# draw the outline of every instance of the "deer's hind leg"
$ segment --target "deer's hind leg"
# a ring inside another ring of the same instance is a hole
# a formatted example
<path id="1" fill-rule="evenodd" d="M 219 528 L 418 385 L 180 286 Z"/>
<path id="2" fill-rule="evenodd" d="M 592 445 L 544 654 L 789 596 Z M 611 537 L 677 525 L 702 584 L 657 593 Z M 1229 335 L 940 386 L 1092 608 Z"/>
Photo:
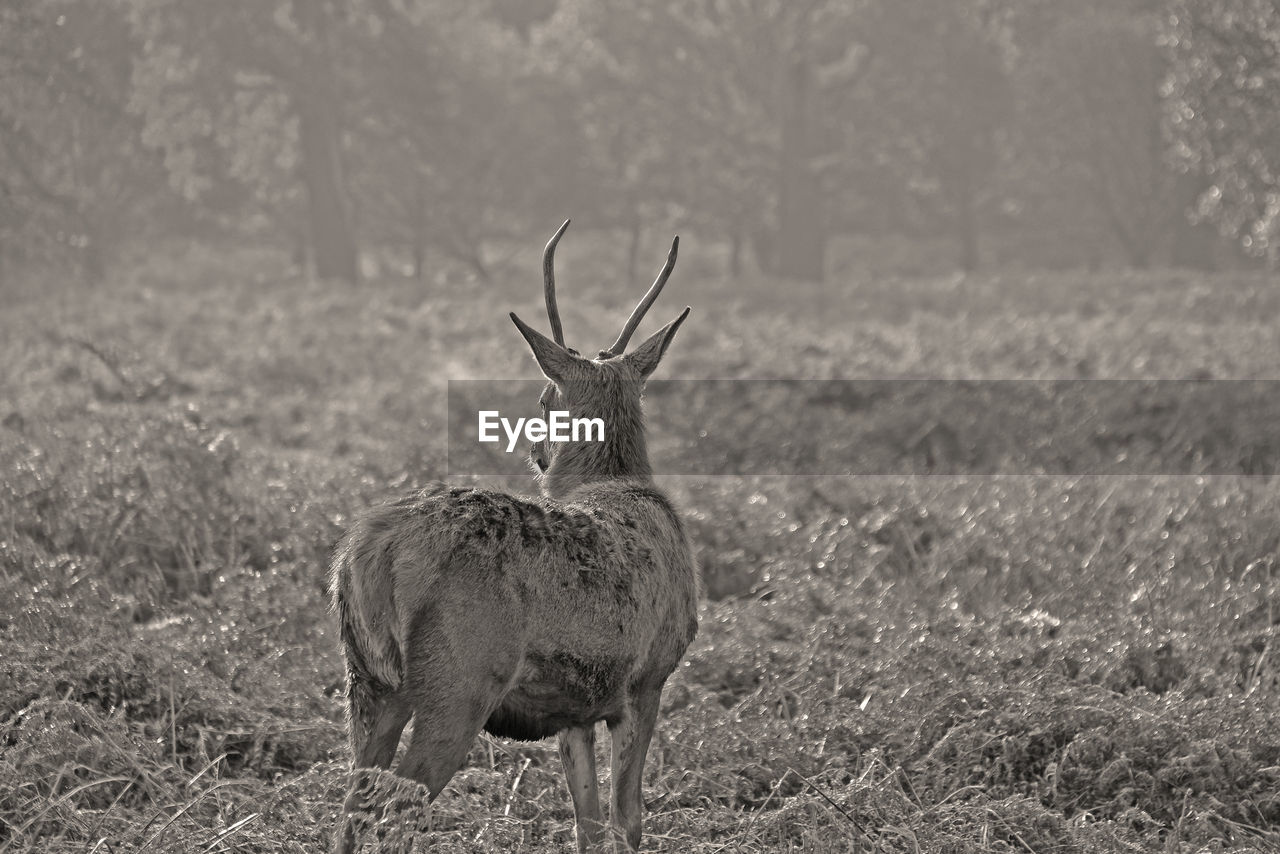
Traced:
<path id="1" fill-rule="evenodd" d="M 477 630 L 473 620 L 465 629 L 455 623 L 453 632 L 422 632 L 412 640 L 410 674 L 403 691 L 413 709 L 413 729 L 409 744 L 397 770 L 400 775 L 419 782 L 428 788 L 433 801 L 464 762 L 477 735 L 508 691 L 520 663 L 520 651 L 517 645 L 501 632 Z"/>
<path id="2" fill-rule="evenodd" d="M 604 825 L 599 800 L 599 784 L 595 762 L 595 733 L 592 725 L 564 730 L 558 735 L 559 752 L 574 808 L 577 849 L 582 854 L 596 848 L 603 838 Z"/>
<path id="3" fill-rule="evenodd" d="M 611 824 L 616 846 L 618 840 L 624 840 L 628 851 L 638 851 L 642 833 L 643 796 L 642 789 L 643 768 L 659 710 L 661 687 L 633 695 L 622 717 L 610 724 L 612 761 Z"/>
<path id="4" fill-rule="evenodd" d="M 349 726 L 352 754 L 352 767 L 348 793 L 345 800 L 336 837 L 335 851 L 344 854 L 353 850 L 355 845 L 353 815 L 367 811 L 372 781 L 369 775 L 360 771 L 365 768 L 388 769 L 391 763 L 402 732 L 412 712 L 392 694 L 372 695 L 360 682 L 353 682 L 351 689 Z"/>

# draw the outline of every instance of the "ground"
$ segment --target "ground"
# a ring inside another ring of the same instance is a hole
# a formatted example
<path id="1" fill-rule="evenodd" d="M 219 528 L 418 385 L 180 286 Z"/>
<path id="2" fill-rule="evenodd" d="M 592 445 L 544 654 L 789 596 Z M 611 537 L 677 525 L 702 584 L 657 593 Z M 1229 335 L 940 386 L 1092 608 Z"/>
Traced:
<path id="1" fill-rule="evenodd" d="M 8 285 L 0 328 L 0 821 L 0 852 L 318 851 L 327 845 L 346 778 L 341 662 L 325 589 L 325 559 L 340 530 L 364 506 L 445 474 L 445 380 L 537 376 L 506 311 L 541 318 L 536 254 L 495 282 L 375 280 L 356 288 L 310 282 L 289 272 L 271 251 L 164 249 L 91 290 L 36 275 Z M 1274 575 L 1280 488 L 1267 476 L 662 477 L 687 519 L 708 586 L 700 636 L 669 684 L 645 777 L 647 851 L 1199 852 L 1280 850 L 1280 619 Z M 820 289 L 761 280 L 729 281 L 691 252 L 645 330 L 691 303 L 695 310 L 660 371 L 678 378 L 1269 378 L 1280 350 L 1280 286 L 1255 274 L 1023 274 L 899 280 L 850 273 Z M 424 823 L 439 851 L 562 851 L 572 848 L 572 816 L 553 742 L 522 744 L 483 738 L 426 819 L 415 787 L 386 781 L 396 818 L 382 831 L 392 851 Z M 585 351 L 608 344 L 635 294 L 609 273 L 617 259 L 562 252 L 561 303 L 568 339 Z M 786 447 L 795 420 L 757 400 L 759 454 Z M 655 457 L 680 443 L 654 400 Z M 889 425 L 914 417 L 887 409 Z M 529 492 L 531 478 L 501 481 Z"/>

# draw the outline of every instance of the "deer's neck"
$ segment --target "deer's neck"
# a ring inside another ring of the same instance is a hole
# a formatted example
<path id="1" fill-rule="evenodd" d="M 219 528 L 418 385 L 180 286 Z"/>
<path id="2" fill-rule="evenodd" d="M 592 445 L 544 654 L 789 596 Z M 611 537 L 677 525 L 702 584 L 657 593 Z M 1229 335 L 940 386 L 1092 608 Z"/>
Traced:
<path id="1" fill-rule="evenodd" d="M 618 413 L 612 420 L 606 420 L 606 427 L 603 441 L 566 443 L 543 476 L 543 489 L 550 497 L 561 498 L 580 486 L 598 482 L 624 479 L 652 481 L 652 474 L 642 420 L 638 411 Z"/>

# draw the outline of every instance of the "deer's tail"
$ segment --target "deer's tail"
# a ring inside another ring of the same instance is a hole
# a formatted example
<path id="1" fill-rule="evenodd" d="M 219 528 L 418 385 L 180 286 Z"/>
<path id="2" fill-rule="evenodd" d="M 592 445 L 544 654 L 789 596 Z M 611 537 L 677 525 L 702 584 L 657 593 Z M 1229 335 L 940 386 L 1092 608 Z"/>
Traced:
<path id="1" fill-rule="evenodd" d="M 331 582 L 334 609 L 338 616 L 348 671 L 349 691 L 368 689 L 378 693 L 399 688 L 403 677 L 401 623 L 395 602 L 392 546 L 383 538 L 369 535 L 358 526 L 338 545 L 333 559 Z"/>

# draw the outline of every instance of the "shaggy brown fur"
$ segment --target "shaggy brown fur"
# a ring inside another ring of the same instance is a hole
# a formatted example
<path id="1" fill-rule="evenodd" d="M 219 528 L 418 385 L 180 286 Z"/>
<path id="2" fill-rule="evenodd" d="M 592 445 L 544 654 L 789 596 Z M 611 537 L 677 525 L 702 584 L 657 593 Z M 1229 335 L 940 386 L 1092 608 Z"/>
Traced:
<path id="1" fill-rule="evenodd" d="M 611 822 L 616 840 L 635 850 L 641 836 L 641 775 L 663 685 L 696 633 L 697 574 L 684 527 L 669 499 L 652 482 L 642 423 L 640 393 L 689 309 L 629 355 L 585 359 L 514 319 L 550 382 L 541 401 L 544 409 L 567 409 L 573 417 L 602 417 L 606 420 L 605 442 L 539 443 L 530 456 L 542 473 L 543 496 L 532 500 L 494 491 L 435 485 L 374 510 L 357 521 L 337 547 L 330 580 L 347 661 L 353 779 L 337 838 L 336 851 L 355 850 L 354 814 L 362 812 L 369 795 L 359 778 L 360 767 L 389 768 L 403 728 L 413 716 L 413 734 L 397 772 L 426 785 L 433 800 L 464 760 L 478 731 L 524 740 L 556 735 L 574 803 L 580 852 L 606 840 L 594 763 L 594 724 L 604 720 L 614 741 Z"/>

